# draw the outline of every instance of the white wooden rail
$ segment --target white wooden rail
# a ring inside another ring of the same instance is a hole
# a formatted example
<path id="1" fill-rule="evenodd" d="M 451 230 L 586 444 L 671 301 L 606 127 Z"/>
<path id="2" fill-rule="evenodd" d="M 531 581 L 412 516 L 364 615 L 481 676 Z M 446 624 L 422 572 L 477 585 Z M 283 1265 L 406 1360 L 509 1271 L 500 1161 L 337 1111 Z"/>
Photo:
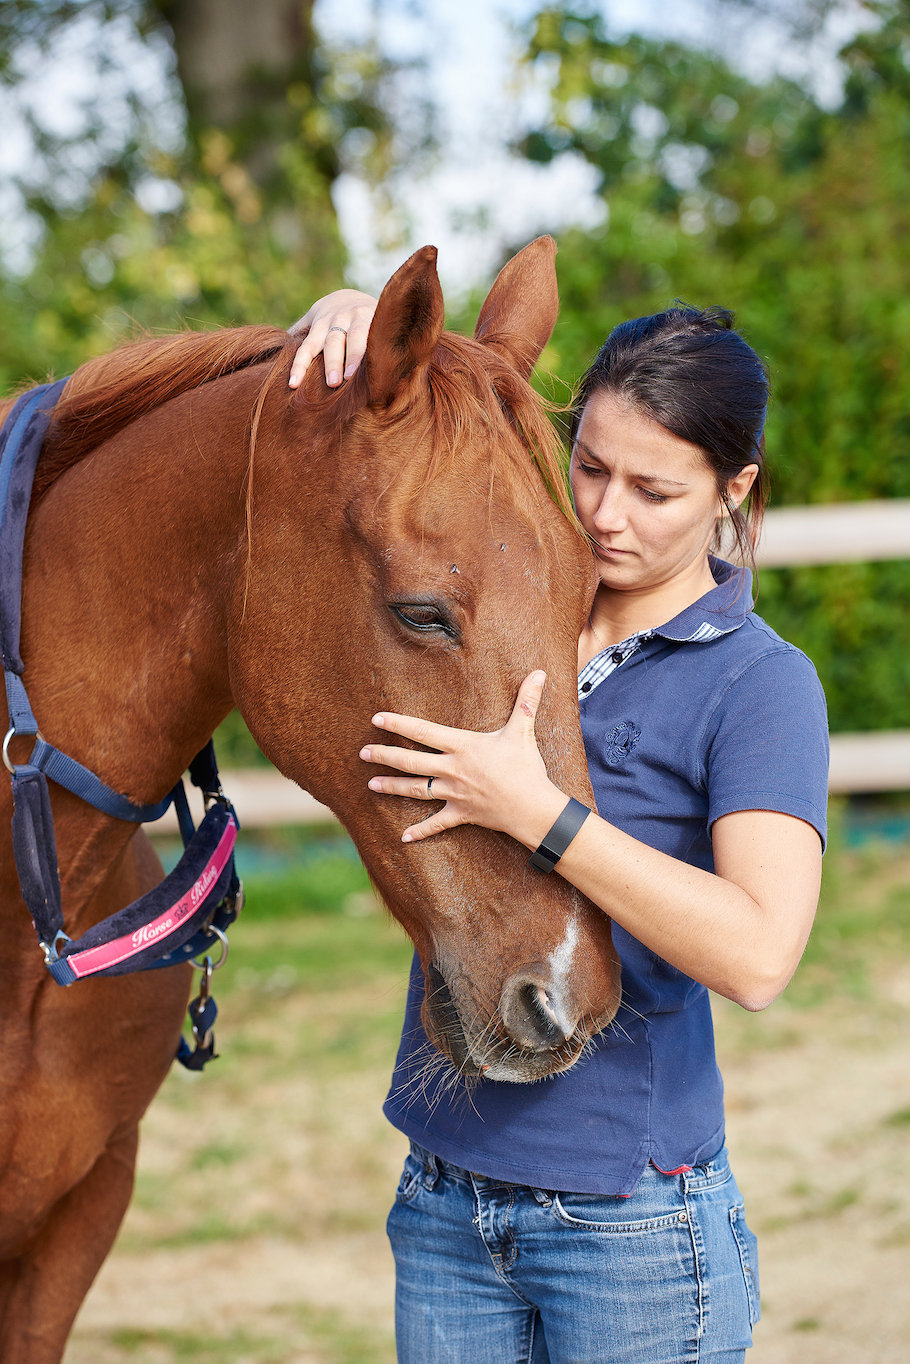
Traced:
<path id="1" fill-rule="evenodd" d="M 760 567 L 777 567 L 910 558 L 910 499 L 887 500 L 776 509 L 767 514 L 757 560 Z"/>
<path id="2" fill-rule="evenodd" d="M 910 558 L 910 498 L 773 510 L 767 516 L 757 560 L 761 568 Z M 837 793 L 910 789 L 910 730 L 832 735 L 829 790 Z M 244 827 L 269 827 L 334 821 L 333 813 L 276 771 L 264 768 L 229 771 L 224 781 Z M 172 810 L 152 828 L 158 833 L 177 833 L 177 822 Z M 191 794 L 191 804 L 197 817 L 202 811 L 195 790 Z"/>

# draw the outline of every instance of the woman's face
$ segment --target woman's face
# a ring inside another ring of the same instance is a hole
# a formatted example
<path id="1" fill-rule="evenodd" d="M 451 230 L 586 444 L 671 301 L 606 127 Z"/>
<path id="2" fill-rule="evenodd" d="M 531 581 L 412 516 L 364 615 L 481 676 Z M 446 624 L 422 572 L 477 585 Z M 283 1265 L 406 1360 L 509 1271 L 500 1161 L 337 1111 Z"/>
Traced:
<path id="1" fill-rule="evenodd" d="M 586 404 L 573 447 L 570 474 L 575 506 L 582 525 L 592 542 L 602 586 L 614 591 L 633 591 L 662 586 L 703 568 L 718 516 L 723 513 L 714 474 L 698 447 L 677 437 L 612 394 L 601 392 L 592 396 Z M 730 482 L 729 493 L 737 505 L 749 490 L 757 472 L 757 465 L 748 465 Z"/>

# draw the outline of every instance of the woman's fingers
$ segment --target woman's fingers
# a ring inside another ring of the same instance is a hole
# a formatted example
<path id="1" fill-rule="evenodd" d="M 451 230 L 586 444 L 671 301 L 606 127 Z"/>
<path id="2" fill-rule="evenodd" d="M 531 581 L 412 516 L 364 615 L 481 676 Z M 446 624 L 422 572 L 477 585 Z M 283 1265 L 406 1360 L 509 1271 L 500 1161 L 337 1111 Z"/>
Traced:
<path id="1" fill-rule="evenodd" d="M 365 355 L 370 326 L 375 307 L 361 306 L 352 319 L 346 335 L 346 348 L 343 378 L 348 379 L 357 371 Z"/>
<path id="2" fill-rule="evenodd" d="M 525 678 L 519 689 L 514 707 L 506 728 L 515 732 L 522 737 L 534 741 L 535 722 L 546 681 L 546 673 L 541 670 L 536 670 Z"/>
<path id="3" fill-rule="evenodd" d="M 301 383 L 311 363 L 319 355 L 323 353 L 327 384 L 332 387 L 339 385 L 345 366 L 346 342 L 347 329 L 340 324 L 329 325 L 330 319 L 320 318 L 310 323 L 306 337 L 296 353 L 289 377 L 289 387 L 296 388 Z"/>
<path id="4" fill-rule="evenodd" d="M 443 800 L 447 798 L 437 790 L 438 780 L 423 774 L 407 777 L 374 777 L 368 783 L 368 789 L 376 793 L 423 800 Z M 428 785 L 432 779 L 433 787 Z"/>
<path id="5" fill-rule="evenodd" d="M 444 750 L 453 750 L 459 746 L 459 740 L 473 733 L 446 726 L 417 717 L 394 713 L 383 712 L 373 715 L 370 722 L 376 727 L 424 745 L 429 748 Z"/>
<path id="6" fill-rule="evenodd" d="M 326 382 L 330 387 L 335 387 L 355 373 L 364 357 L 370 324 L 376 305 L 375 298 L 355 290 L 339 290 L 316 302 L 290 330 L 292 335 L 302 334 L 303 339 L 293 361 L 289 377 L 289 386 L 295 388 L 300 385 L 311 363 L 318 355 L 323 354 Z"/>
<path id="7" fill-rule="evenodd" d="M 465 822 L 450 811 L 450 806 L 446 806 L 441 810 L 431 815 L 427 819 L 407 828 L 402 835 L 401 841 L 405 843 L 418 842 L 457 826 Z"/>
<path id="8" fill-rule="evenodd" d="M 439 776 L 438 763 L 439 755 L 422 753 L 422 752 L 389 745 L 376 745 L 372 744 L 361 749 L 359 756 L 363 761 L 392 768 L 407 773 L 420 773 L 425 781 L 429 775 Z M 430 772 L 430 767 L 437 768 L 434 772 Z"/>

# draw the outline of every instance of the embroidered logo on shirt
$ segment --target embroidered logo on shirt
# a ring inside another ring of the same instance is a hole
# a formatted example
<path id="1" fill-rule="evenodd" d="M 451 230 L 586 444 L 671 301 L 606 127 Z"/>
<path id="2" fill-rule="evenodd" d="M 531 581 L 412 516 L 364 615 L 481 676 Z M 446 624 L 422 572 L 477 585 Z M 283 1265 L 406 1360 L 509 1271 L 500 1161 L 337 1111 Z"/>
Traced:
<path id="1" fill-rule="evenodd" d="M 624 721 L 613 728 L 607 739 L 607 749 L 606 760 L 611 765 L 618 765 L 629 755 L 641 737 L 641 730 L 632 721 Z"/>

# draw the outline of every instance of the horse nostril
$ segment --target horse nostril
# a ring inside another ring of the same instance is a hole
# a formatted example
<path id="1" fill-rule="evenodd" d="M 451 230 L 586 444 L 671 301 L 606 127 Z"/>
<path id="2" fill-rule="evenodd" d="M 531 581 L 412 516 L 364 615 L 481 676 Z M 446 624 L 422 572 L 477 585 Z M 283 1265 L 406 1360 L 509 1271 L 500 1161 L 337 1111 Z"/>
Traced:
<path id="1" fill-rule="evenodd" d="M 514 978 L 506 984 L 500 1006 L 500 1011 L 506 1028 L 513 1038 L 525 1049 L 538 1051 L 554 1049 L 566 1042 L 575 1030 L 577 1020 L 568 1017 L 557 991 L 535 978 L 525 975 Z"/>

